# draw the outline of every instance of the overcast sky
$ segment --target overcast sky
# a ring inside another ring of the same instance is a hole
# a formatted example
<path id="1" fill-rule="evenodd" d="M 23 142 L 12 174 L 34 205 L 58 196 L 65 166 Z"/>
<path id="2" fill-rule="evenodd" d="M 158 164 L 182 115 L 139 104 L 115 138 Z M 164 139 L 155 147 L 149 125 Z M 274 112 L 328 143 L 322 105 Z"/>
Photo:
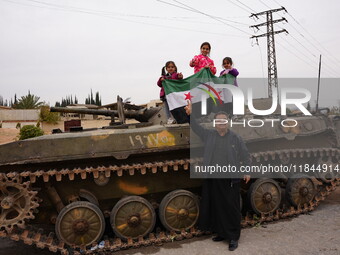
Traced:
<path id="1" fill-rule="evenodd" d="M 288 10 L 288 14 L 281 11 L 274 14 L 275 20 L 285 16 L 289 23 L 275 23 L 275 30 L 287 29 L 290 35 L 275 35 L 278 73 L 279 77 L 302 77 L 317 78 L 319 54 L 323 54 L 322 77 L 340 77 L 340 50 L 339 18 L 340 0 L 301 0 L 219 0 L 205 1 L 183 0 L 179 1 L 167 0 L 127 0 L 123 1 L 103 0 L 0 0 L 0 95 L 5 99 L 13 98 L 15 93 L 19 97 L 27 94 L 28 90 L 51 105 L 68 95 L 77 95 L 80 104 L 84 102 L 91 89 L 100 93 L 103 104 L 115 102 L 117 94 L 124 98 L 131 97 L 133 103 L 143 103 L 159 97 L 159 89 L 156 84 L 163 66 L 167 60 L 174 60 L 179 70 L 186 77 L 193 74 L 193 70 L 188 64 L 191 58 L 199 53 L 199 45 L 206 40 L 212 44 L 211 56 L 219 73 L 223 57 L 229 56 L 233 58 L 236 67 L 240 73 L 240 78 L 267 77 L 267 49 L 265 37 L 259 38 L 259 46 L 249 39 L 251 35 L 259 35 L 266 32 L 265 26 L 256 33 L 248 26 L 265 22 L 264 16 L 257 21 L 248 17 L 253 12 L 258 12 L 283 6 Z M 339 89 L 335 86 L 325 89 L 334 103 L 339 97 Z M 262 86 L 257 89 L 265 95 L 266 88 Z"/>

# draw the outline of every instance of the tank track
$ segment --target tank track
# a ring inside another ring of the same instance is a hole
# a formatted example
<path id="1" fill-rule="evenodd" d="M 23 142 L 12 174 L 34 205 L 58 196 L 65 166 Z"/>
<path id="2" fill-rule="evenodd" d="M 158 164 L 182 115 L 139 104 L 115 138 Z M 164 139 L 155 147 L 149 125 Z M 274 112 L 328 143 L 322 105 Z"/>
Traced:
<path id="1" fill-rule="evenodd" d="M 188 232 L 184 230 L 180 233 L 172 232 L 164 232 L 150 233 L 148 238 L 141 237 L 137 240 L 129 239 L 125 242 L 118 238 L 104 240 L 104 247 L 98 247 L 96 242 L 92 244 L 92 249 L 83 248 L 81 252 L 66 246 L 64 242 L 56 239 L 54 231 L 45 236 L 43 228 L 37 230 L 31 225 L 27 225 L 25 229 L 17 227 L 14 227 L 11 231 L 3 230 L 0 231 L 0 237 L 6 237 L 16 241 L 22 241 L 28 245 L 34 245 L 42 249 L 46 248 L 53 252 L 65 255 L 74 254 L 103 254 L 124 249 L 135 248 L 152 245 L 161 245 L 163 243 L 192 238 L 206 234 L 195 228 L 191 228 Z M 12 172 L 0 175 L 0 179 L 15 178 L 19 178 L 21 182 L 29 180 L 33 184 L 37 178 L 43 178 L 43 182 L 48 182 L 50 177 L 55 177 L 58 182 L 67 176 L 70 180 L 74 180 L 75 175 L 80 175 L 82 179 L 86 179 L 88 175 L 92 174 L 94 178 L 98 177 L 100 172 L 104 172 L 106 177 L 110 177 L 113 172 L 122 177 L 124 171 L 130 175 L 132 175 L 137 171 L 144 175 L 149 169 L 153 173 L 160 171 L 167 172 L 170 168 L 175 171 L 179 171 L 179 167 L 183 167 L 184 170 L 189 170 L 189 163 L 193 163 L 197 160 L 182 159 L 169 161 L 139 164 L 91 168 L 79 169 L 63 169 L 59 171 L 55 169 L 46 171 L 40 170 L 33 172 Z M 241 222 L 242 227 L 249 227 L 268 222 L 273 222 L 313 211 L 324 199 L 340 185 L 340 178 L 338 178 L 326 185 L 319 185 L 317 193 L 314 198 L 310 203 L 303 206 L 277 209 L 275 213 L 258 215 L 246 215 Z M 285 160 L 298 157 L 303 158 L 331 156 L 336 157 L 339 161 L 340 153 L 340 149 L 332 148 L 320 148 L 318 149 L 304 149 L 282 150 L 254 153 L 250 154 L 253 162 L 265 162 L 271 159 Z M 33 204 L 32 210 L 36 208 L 37 204 Z"/>

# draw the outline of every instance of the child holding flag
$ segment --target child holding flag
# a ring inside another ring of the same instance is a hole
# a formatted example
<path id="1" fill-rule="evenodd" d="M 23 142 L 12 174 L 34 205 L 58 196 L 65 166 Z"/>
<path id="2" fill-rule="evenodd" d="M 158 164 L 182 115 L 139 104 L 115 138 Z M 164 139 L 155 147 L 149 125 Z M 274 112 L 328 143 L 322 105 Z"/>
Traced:
<path id="1" fill-rule="evenodd" d="M 194 58 L 190 61 L 189 65 L 192 67 L 194 67 L 194 73 L 200 72 L 199 71 L 203 68 L 209 68 L 211 72 L 215 75 L 216 73 L 216 67 L 214 66 L 214 62 L 213 60 L 209 58 L 210 50 L 211 52 L 211 47 L 209 42 L 203 42 L 200 48 L 201 54 L 199 55 L 194 56 Z"/>
<path id="2" fill-rule="evenodd" d="M 225 75 L 229 74 L 235 77 L 234 81 L 234 85 L 237 86 L 238 86 L 236 77 L 240 74 L 236 68 L 233 68 L 233 63 L 232 58 L 228 57 L 225 57 L 222 62 L 222 67 L 225 69 L 221 71 L 220 76 L 221 77 L 225 76 Z M 231 117 L 233 114 L 233 102 L 232 97 L 229 91 L 227 89 L 225 92 L 224 98 L 224 103 L 223 110 L 226 111 Z"/>
<path id="3" fill-rule="evenodd" d="M 168 120 L 168 124 L 172 124 L 175 122 L 174 118 L 171 117 L 171 115 L 167 101 L 166 101 L 164 89 L 162 83 L 165 79 L 169 79 L 178 80 L 183 79 L 183 77 L 182 73 L 177 73 L 177 68 L 174 62 L 175 61 L 168 61 L 162 69 L 161 73 L 161 77 L 159 79 L 157 83 L 158 86 L 161 87 L 160 94 L 160 98 L 163 102 L 163 104 L 165 108 L 166 116 Z"/>

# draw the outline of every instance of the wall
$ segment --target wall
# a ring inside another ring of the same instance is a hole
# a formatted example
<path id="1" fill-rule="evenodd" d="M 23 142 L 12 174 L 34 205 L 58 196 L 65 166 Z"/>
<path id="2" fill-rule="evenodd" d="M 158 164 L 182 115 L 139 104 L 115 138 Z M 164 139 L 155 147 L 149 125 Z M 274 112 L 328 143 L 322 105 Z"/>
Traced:
<path id="1" fill-rule="evenodd" d="M 16 121 L 18 122 L 23 121 L 38 121 L 39 119 L 39 117 L 40 109 L 14 109 L 16 110 L 13 109 L 9 110 L 0 110 L 0 121 L 5 121 L 3 122 L 10 121 Z"/>

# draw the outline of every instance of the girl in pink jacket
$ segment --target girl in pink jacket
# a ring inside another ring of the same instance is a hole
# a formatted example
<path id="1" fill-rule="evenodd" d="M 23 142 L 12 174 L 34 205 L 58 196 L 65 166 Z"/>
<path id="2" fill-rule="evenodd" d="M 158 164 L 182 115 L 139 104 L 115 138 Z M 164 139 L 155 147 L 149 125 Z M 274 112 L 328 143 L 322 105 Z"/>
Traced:
<path id="1" fill-rule="evenodd" d="M 199 71 L 203 68 L 209 68 L 211 72 L 215 75 L 216 73 L 216 68 L 212 59 L 209 58 L 209 54 L 211 49 L 210 43 L 206 42 L 203 42 L 200 48 L 201 53 L 200 55 L 196 55 L 190 62 L 190 66 L 193 67 L 194 67 L 194 73 L 200 72 Z"/>

